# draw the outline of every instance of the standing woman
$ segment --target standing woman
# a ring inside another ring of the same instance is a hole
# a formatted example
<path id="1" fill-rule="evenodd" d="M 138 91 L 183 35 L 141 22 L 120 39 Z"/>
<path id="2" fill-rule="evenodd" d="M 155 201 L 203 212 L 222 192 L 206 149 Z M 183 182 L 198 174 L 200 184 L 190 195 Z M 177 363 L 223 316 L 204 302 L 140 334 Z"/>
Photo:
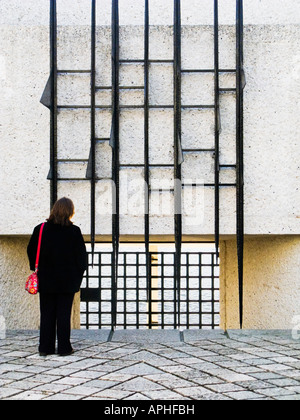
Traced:
<path id="1" fill-rule="evenodd" d="M 56 334 L 58 342 L 58 355 L 67 356 L 74 352 L 70 343 L 71 327 L 71 312 L 75 293 L 79 292 L 84 273 L 87 268 L 87 253 L 83 237 L 80 228 L 74 225 L 71 220 L 75 213 L 73 202 L 67 198 L 62 198 L 56 202 L 44 227 L 42 239 L 38 275 L 39 283 L 41 323 L 40 328 L 40 342 L 39 351 L 41 356 L 55 354 Z M 35 228 L 29 243 L 27 251 L 30 264 L 30 269 L 34 271 L 41 224 Z"/>

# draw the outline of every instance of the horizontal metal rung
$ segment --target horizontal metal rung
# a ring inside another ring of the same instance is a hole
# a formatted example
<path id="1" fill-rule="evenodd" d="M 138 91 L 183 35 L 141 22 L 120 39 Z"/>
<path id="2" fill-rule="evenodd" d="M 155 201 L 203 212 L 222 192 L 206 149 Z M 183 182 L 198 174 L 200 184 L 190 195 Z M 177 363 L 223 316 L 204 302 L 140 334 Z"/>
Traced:
<path id="1" fill-rule="evenodd" d="M 184 73 L 215 73 L 215 70 L 213 69 L 182 69 L 181 72 Z M 236 69 L 219 69 L 219 73 L 235 73 L 236 71 Z"/>
<path id="2" fill-rule="evenodd" d="M 238 90 L 235 88 L 222 88 L 218 90 L 220 91 L 218 92 L 223 93 L 234 93 Z"/>
<path id="3" fill-rule="evenodd" d="M 91 73 L 91 70 L 58 70 L 57 73 L 62 74 L 69 74 L 67 73 L 74 74 L 87 74 Z"/>
<path id="4" fill-rule="evenodd" d="M 215 107 L 215 105 L 198 105 L 194 104 L 196 105 L 182 105 L 181 108 L 184 109 L 214 109 Z"/>
<path id="5" fill-rule="evenodd" d="M 87 181 L 90 179 L 86 178 L 58 178 L 57 181 L 64 182 L 68 182 L 83 181 Z"/>
<path id="6" fill-rule="evenodd" d="M 75 163 L 86 162 L 89 160 L 87 159 L 57 159 L 57 162 L 60 163 Z"/>
<path id="7" fill-rule="evenodd" d="M 144 90 L 144 86 L 120 86 L 119 89 L 122 90 Z M 97 85 L 96 90 L 112 90 L 112 86 L 98 86 Z"/>
<path id="8" fill-rule="evenodd" d="M 183 149 L 182 151 L 185 153 L 192 153 L 207 152 L 213 152 L 214 154 L 215 150 L 216 149 Z"/>
<path id="9" fill-rule="evenodd" d="M 145 61 L 142 59 L 131 59 L 133 60 L 128 59 L 124 60 L 126 59 L 122 59 L 118 61 L 120 62 L 118 63 L 123 64 L 136 64 L 134 63 L 140 64 L 144 64 Z"/>
<path id="10" fill-rule="evenodd" d="M 155 64 L 173 63 L 174 63 L 174 60 L 170 59 L 168 60 L 167 58 L 166 60 L 160 59 L 162 60 L 158 59 L 157 60 L 155 59 L 150 59 L 149 62 Z"/>
<path id="11" fill-rule="evenodd" d="M 149 167 L 160 168 L 160 167 L 165 168 L 174 168 L 174 165 L 168 164 L 149 164 Z"/>
<path id="12" fill-rule="evenodd" d="M 149 192 L 152 193 L 157 192 L 161 193 L 166 192 L 173 193 L 176 191 L 173 189 L 161 189 L 157 188 L 159 189 L 150 189 Z"/>
<path id="13" fill-rule="evenodd" d="M 82 181 L 87 181 L 91 180 L 91 177 L 88 177 L 84 178 L 58 178 L 57 181 L 67 182 Z M 109 178 L 97 178 L 94 180 L 99 181 L 110 181 L 113 179 L 108 177 Z"/>
<path id="14" fill-rule="evenodd" d="M 216 185 L 214 184 L 201 184 L 195 183 L 193 184 L 182 184 L 182 188 L 189 187 L 208 187 L 215 188 Z M 236 187 L 236 184 L 219 184 L 219 187 Z"/>
<path id="15" fill-rule="evenodd" d="M 234 165 L 230 164 L 223 164 L 225 165 L 220 165 L 220 168 L 227 169 L 227 168 L 230 169 L 236 168 L 236 165 L 232 164 Z"/>
<path id="16" fill-rule="evenodd" d="M 121 64 L 136 64 L 134 63 L 140 64 L 144 64 L 146 60 L 142 59 L 122 59 L 118 61 Z M 174 60 L 170 59 L 149 59 L 149 63 L 158 64 L 170 63 L 174 63 Z"/>
<path id="17" fill-rule="evenodd" d="M 60 109 L 91 109 L 91 106 L 85 105 L 58 105 L 57 108 Z"/>
<path id="18" fill-rule="evenodd" d="M 142 167 L 142 168 L 146 166 L 143 164 L 120 164 L 119 167 L 122 168 L 127 168 L 134 167 L 132 168 L 138 167 Z"/>

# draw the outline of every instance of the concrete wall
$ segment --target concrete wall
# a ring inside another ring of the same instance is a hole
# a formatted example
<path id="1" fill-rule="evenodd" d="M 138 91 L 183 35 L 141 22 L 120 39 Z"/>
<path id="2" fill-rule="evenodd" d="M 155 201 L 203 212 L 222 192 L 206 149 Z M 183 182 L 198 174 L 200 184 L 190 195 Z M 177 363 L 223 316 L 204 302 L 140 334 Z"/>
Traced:
<path id="1" fill-rule="evenodd" d="M 245 269 L 244 292 L 244 329 L 292 329 L 296 318 L 300 313 L 300 284 L 299 280 L 300 264 L 300 241 L 298 237 L 283 237 L 247 238 L 245 246 Z M 234 240 L 223 241 L 221 248 L 221 327 L 225 329 L 239 329 L 238 294 L 236 244 Z"/>
<path id="2" fill-rule="evenodd" d="M 247 79 L 245 94 L 245 190 L 246 234 L 300 234 L 299 194 L 299 150 L 297 118 L 299 111 L 299 26 L 296 18 L 299 2 L 245 0 L 245 68 Z M 48 4 L 47 0 L 3 1 L 0 6 L 1 16 L 0 25 L 1 37 L 0 78 L 1 94 L 5 99 L 1 108 L 0 167 L 0 235 L 30 234 L 34 226 L 49 215 L 49 182 L 46 178 L 49 170 L 49 111 L 40 104 L 39 100 L 49 75 Z M 59 46 L 58 60 L 60 69 L 88 69 L 90 64 L 90 2 L 86 0 L 58 0 Z M 213 68 L 213 1 L 198 2 L 184 0 L 182 4 L 183 42 L 182 63 L 184 68 Z M 87 159 L 89 155 L 89 111 L 61 111 L 59 117 L 58 154 L 60 158 L 76 158 Z M 121 37 L 121 58 L 143 58 L 143 1 L 120 0 Z M 151 19 L 150 58 L 173 58 L 172 16 L 173 12 L 172 1 L 150 0 Z M 173 163 L 173 113 L 169 110 L 152 110 L 150 117 L 150 157 L 152 163 Z M 123 111 L 121 115 L 121 163 L 143 163 L 143 115 L 142 111 Z M 213 114 L 210 110 L 184 110 L 183 115 L 183 147 L 212 147 L 214 140 L 214 127 Z M 110 30 L 110 1 L 99 0 L 97 19 L 97 84 L 111 85 Z M 220 67 L 235 68 L 235 1 L 220 1 Z M 121 234 L 143 234 L 143 208 L 137 208 L 136 201 L 143 202 L 142 188 L 133 196 L 137 181 L 142 180 L 142 172 L 135 169 L 122 170 L 121 180 L 129 179 L 129 206 L 132 214 L 124 214 L 121 221 Z M 221 143 L 221 164 L 235 164 L 235 95 L 226 94 L 221 97 L 222 128 Z M 184 217 L 184 234 L 212 235 L 214 231 L 214 190 L 199 188 L 195 198 L 199 202 L 198 221 L 191 225 Z M 171 65 L 152 65 L 150 72 L 150 99 L 152 104 L 171 104 L 173 100 L 173 73 Z M 183 104 L 213 104 L 213 77 L 209 75 L 183 75 Z M 89 76 L 65 75 L 59 78 L 59 104 L 89 104 Z M 152 197 L 151 233 L 173 234 L 173 193 L 165 194 Z M 85 233 L 89 234 L 89 182 L 79 183 L 60 183 L 59 194 L 73 197 L 77 210 L 76 221 Z M 187 155 L 183 167 L 184 180 L 199 180 L 209 183 L 213 181 L 213 156 L 209 154 Z M 97 234 L 111 234 L 111 217 L 110 182 L 102 181 L 97 184 Z M 228 235 L 235 233 L 235 188 L 221 188 L 221 234 Z M 97 173 L 105 178 L 110 175 L 111 150 L 105 143 L 97 146 Z M 120 84 L 143 84 L 143 67 L 122 65 Z M 98 111 L 97 116 L 97 136 L 106 136 L 110 134 L 111 116 L 110 111 Z M 83 176 L 87 165 L 68 165 L 59 166 L 60 175 Z M 143 92 L 122 92 L 121 104 L 140 104 L 143 100 Z M 162 179 L 172 185 L 174 181 L 170 170 L 157 170 L 152 172 L 153 183 Z M 97 94 L 97 104 L 110 105 L 110 91 Z M 222 75 L 221 87 L 235 87 L 234 76 Z M 235 182 L 234 170 L 222 170 L 221 181 Z M 157 205 L 164 200 L 164 210 L 157 215 Z M 186 213 L 190 213 L 191 207 L 187 192 L 186 199 Z M 127 208 L 127 196 L 123 195 L 123 208 Z M 39 206 L 31 205 L 37 197 Z"/>
<path id="3" fill-rule="evenodd" d="M 25 292 L 25 282 L 30 273 L 26 250 L 28 243 L 28 239 L 24 238 L 0 238 L 0 305 L 4 315 L 7 329 L 38 329 L 39 325 L 39 300 L 38 296 L 32 296 Z"/>

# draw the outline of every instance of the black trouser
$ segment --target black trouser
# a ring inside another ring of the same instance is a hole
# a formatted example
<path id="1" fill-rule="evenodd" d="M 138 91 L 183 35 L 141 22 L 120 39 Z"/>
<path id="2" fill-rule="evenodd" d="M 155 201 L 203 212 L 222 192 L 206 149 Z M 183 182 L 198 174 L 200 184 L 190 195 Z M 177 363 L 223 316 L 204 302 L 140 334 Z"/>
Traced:
<path id="1" fill-rule="evenodd" d="M 74 294 L 50 294 L 40 293 L 40 309 L 41 315 L 40 338 L 40 342 L 39 351 L 42 353 L 55 354 L 56 332 L 57 330 L 58 350 L 58 354 L 66 354 L 72 351 L 70 340 L 71 330 L 71 314 L 74 297 Z"/>

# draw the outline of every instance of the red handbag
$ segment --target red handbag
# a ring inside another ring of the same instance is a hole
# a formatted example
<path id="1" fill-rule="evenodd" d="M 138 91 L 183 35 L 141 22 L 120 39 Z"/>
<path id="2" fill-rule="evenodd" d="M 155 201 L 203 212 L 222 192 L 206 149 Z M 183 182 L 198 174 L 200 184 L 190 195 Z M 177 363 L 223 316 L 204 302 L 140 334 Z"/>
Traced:
<path id="1" fill-rule="evenodd" d="M 43 223 L 40 229 L 38 245 L 37 251 L 35 268 L 35 272 L 31 274 L 28 278 L 26 282 L 25 289 L 28 293 L 32 295 L 36 295 L 38 292 L 39 285 L 38 278 L 38 268 L 40 255 L 42 236 L 43 230 L 45 223 Z"/>

